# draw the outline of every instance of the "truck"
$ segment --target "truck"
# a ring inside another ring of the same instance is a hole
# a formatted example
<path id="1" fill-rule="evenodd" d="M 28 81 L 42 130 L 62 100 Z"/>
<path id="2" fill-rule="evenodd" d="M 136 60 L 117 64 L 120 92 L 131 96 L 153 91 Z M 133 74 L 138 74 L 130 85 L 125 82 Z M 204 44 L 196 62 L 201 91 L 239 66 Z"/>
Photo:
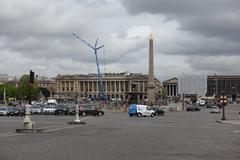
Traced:
<path id="1" fill-rule="evenodd" d="M 155 111 L 151 109 L 151 108 L 146 105 L 131 104 L 129 107 L 128 113 L 130 117 L 131 117 L 135 115 L 139 117 L 142 116 L 149 116 L 154 117 L 155 113 Z"/>

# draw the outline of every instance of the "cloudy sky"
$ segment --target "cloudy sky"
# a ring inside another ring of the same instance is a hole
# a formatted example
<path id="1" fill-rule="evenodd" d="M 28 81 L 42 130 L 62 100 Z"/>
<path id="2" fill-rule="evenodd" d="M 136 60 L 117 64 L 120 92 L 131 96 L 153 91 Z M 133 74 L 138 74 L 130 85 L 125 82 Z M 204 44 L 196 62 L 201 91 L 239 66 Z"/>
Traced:
<path id="1" fill-rule="evenodd" d="M 94 52 L 79 40 L 73 37 L 72 33 L 75 33 L 93 45 L 97 37 L 99 38 L 99 45 L 105 44 L 104 49 L 99 50 L 99 59 L 102 72 L 123 72 L 125 71 L 148 74 L 148 35 L 153 32 L 154 42 L 155 66 L 155 75 L 162 81 L 183 74 L 200 74 L 204 73 L 211 74 L 216 73 L 233 74 L 240 73 L 240 0 L 210 0 L 204 1 L 180 0 L 88 0 L 0 0 L 0 73 L 7 73 L 11 76 L 18 76 L 28 73 L 31 68 L 38 75 L 54 77 L 59 74 L 78 74 L 97 73 Z"/>

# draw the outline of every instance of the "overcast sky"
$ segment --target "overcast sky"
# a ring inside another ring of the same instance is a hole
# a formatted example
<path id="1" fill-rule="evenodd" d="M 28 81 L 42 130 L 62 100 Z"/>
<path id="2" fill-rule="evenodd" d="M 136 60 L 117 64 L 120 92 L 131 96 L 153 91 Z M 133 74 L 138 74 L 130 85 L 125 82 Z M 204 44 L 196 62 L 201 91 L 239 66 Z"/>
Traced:
<path id="1" fill-rule="evenodd" d="M 216 73 L 233 74 L 240 73 L 240 0 L 208 0 L 204 1 L 182 0 L 0 0 L 0 73 L 7 73 L 11 76 L 19 76 L 23 74 L 28 74 L 31 68 L 38 75 L 54 77 L 59 74 L 80 74 L 97 73 L 96 65 L 93 50 L 77 39 L 73 37 L 72 33 L 75 33 L 93 45 L 97 37 L 99 38 L 99 45 L 105 45 L 104 49 L 99 49 L 100 68 L 102 72 L 122 72 L 127 71 L 137 73 L 148 74 L 148 35 L 152 32 L 154 38 L 155 76 L 162 81 L 183 74 L 211 74 Z"/>

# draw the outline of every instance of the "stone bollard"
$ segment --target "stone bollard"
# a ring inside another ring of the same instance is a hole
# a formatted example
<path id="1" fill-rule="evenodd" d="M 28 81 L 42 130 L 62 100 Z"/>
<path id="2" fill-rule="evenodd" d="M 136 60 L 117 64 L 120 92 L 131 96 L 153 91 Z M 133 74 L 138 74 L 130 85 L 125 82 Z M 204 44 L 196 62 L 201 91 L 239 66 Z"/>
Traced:
<path id="1" fill-rule="evenodd" d="M 76 109 L 75 107 L 76 111 L 76 117 L 74 121 L 72 122 L 68 122 L 69 125 L 85 125 L 86 123 L 87 122 L 80 121 L 79 116 L 79 105 L 76 105 Z"/>
<path id="2" fill-rule="evenodd" d="M 30 105 L 26 105 L 25 112 L 25 117 L 23 123 L 24 121 L 24 129 L 33 129 L 33 124 L 30 118 L 30 107 L 29 109 Z"/>
<path id="3" fill-rule="evenodd" d="M 76 120 L 75 118 L 74 122 L 80 122 L 79 115 L 79 105 L 76 105 L 76 109 L 75 107 L 76 113 Z"/>

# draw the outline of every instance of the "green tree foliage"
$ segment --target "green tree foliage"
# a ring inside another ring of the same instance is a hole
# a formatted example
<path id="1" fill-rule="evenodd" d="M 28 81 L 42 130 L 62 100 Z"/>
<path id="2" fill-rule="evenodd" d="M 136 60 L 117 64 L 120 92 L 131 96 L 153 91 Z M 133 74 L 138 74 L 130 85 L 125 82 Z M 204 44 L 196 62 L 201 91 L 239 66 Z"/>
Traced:
<path id="1" fill-rule="evenodd" d="M 4 98 L 4 89 L 5 87 L 6 96 L 6 100 L 8 100 L 8 98 L 12 98 L 23 99 L 21 100 L 25 99 L 25 100 L 29 99 L 30 95 L 29 81 L 30 77 L 29 75 L 24 75 L 20 78 L 19 87 L 17 88 L 9 84 L 4 84 L 0 85 L 0 100 L 3 100 Z M 40 91 L 40 89 L 38 87 L 38 83 L 35 79 L 33 86 L 31 88 L 31 99 L 37 99 L 39 95 Z"/>
<path id="2" fill-rule="evenodd" d="M 39 88 L 42 94 L 46 97 L 50 97 L 50 93 L 49 89 L 45 88 Z"/>
<path id="3" fill-rule="evenodd" d="M 167 97 L 167 91 L 163 86 L 161 94 L 161 98 L 164 99 Z"/>
<path id="4" fill-rule="evenodd" d="M 30 76 L 28 75 L 23 75 L 20 79 L 18 90 L 20 100 L 21 99 L 28 99 L 30 96 L 30 92 L 31 94 L 31 99 L 36 99 L 38 97 L 39 93 L 38 85 L 37 81 L 34 81 L 34 83 L 32 87 L 31 88 L 31 93 L 30 91 L 29 82 Z"/>
<path id="5" fill-rule="evenodd" d="M 5 89 L 6 95 L 6 99 L 11 98 L 13 98 L 18 97 L 18 93 L 16 88 L 15 87 L 8 84 L 4 84 L 0 85 L 0 99 L 3 100 L 4 98 L 4 87 Z"/>

